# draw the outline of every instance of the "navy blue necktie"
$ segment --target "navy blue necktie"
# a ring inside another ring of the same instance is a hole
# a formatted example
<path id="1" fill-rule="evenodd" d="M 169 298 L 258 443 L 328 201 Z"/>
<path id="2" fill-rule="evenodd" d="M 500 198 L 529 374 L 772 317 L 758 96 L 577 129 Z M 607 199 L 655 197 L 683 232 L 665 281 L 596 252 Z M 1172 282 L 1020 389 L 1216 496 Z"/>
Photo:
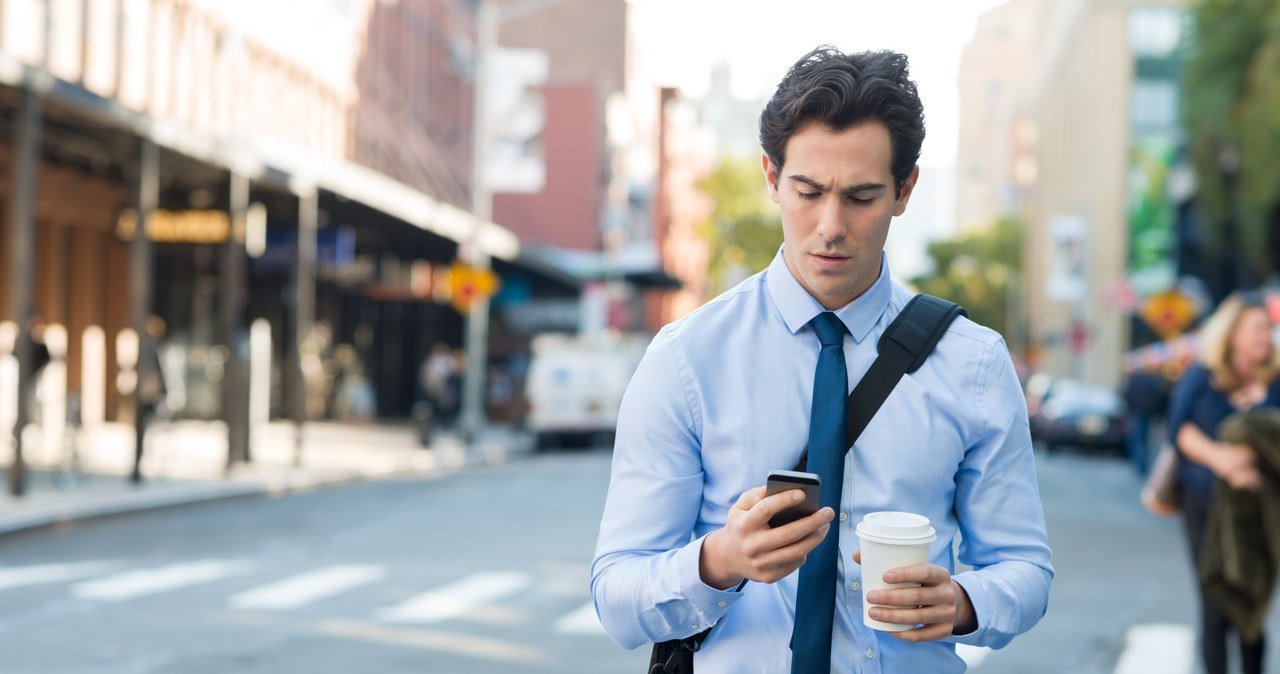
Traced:
<path id="1" fill-rule="evenodd" d="M 820 506 L 839 511 L 842 491 L 847 417 L 847 372 L 843 349 L 844 325 L 833 312 L 823 312 L 810 321 L 822 345 L 815 375 L 809 434 L 807 468 L 821 477 Z M 830 669 L 833 616 L 835 603 L 838 556 L 838 527 L 832 527 L 821 544 L 810 553 L 800 571 L 796 604 L 796 616 L 791 643 L 793 654 L 792 674 L 828 673 Z"/>

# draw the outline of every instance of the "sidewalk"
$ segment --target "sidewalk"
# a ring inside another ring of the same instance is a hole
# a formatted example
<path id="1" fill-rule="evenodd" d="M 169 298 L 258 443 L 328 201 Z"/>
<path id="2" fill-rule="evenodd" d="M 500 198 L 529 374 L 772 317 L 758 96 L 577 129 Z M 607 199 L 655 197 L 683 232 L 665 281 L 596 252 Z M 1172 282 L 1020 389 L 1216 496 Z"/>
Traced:
<path id="1" fill-rule="evenodd" d="M 500 426 L 486 427 L 473 448 L 469 448 L 455 435 L 438 432 L 429 447 L 422 447 L 409 424 L 354 425 L 316 421 L 304 425 L 300 464 L 295 466 L 295 426 L 288 421 L 273 422 L 255 429 L 251 462 L 225 470 L 227 431 L 222 422 L 180 421 L 154 423 L 148 432 L 142 484 L 135 485 L 126 480 L 133 460 L 133 428 L 112 423 L 79 440 L 80 471 L 67 470 L 69 450 L 44 446 L 38 428 L 29 427 L 23 452 L 28 469 L 27 494 L 15 498 L 8 493 L 7 469 L 11 463 L 11 448 L 0 446 L 0 534 L 69 521 L 244 495 L 288 493 L 351 481 L 391 475 L 444 473 L 467 465 L 504 462 L 511 454 L 528 451 L 533 442 L 527 434 Z"/>

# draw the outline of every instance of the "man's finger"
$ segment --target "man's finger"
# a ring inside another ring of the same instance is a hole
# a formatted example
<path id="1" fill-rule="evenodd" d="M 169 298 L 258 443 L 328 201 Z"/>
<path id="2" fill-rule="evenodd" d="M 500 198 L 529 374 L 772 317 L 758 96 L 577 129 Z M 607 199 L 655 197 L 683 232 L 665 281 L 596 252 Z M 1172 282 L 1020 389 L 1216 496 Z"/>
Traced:
<path id="1" fill-rule="evenodd" d="M 761 498 L 752 508 L 753 513 L 767 521 L 780 512 L 804 501 L 805 495 L 801 489 L 788 489 L 788 490 Z"/>
<path id="2" fill-rule="evenodd" d="M 757 487 L 743 493 L 737 500 L 734 507 L 742 510 L 750 510 L 764 497 L 764 487 Z"/>
<path id="3" fill-rule="evenodd" d="M 892 568 L 885 572 L 883 578 L 884 582 L 892 584 L 903 583 L 919 583 L 923 585 L 936 585 L 950 578 L 950 574 L 944 569 L 935 565 L 925 563 L 909 566 Z"/>

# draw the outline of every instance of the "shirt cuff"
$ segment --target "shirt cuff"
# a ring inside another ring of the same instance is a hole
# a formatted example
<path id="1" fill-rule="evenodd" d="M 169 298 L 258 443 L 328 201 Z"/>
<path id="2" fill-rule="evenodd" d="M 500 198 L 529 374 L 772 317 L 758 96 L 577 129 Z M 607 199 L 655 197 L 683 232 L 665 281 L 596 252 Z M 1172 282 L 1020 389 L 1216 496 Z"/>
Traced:
<path id="1" fill-rule="evenodd" d="M 699 614 L 705 616 L 709 622 L 703 627 L 708 627 L 724 615 L 742 596 L 741 589 L 744 584 L 739 584 L 727 590 L 722 590 L 709 586 L 700 577 L 700 554 L 706 537 L 703 536 L 690 545 L 686 546 L 677 553 L 677 566 L 680 575 L 681 585 L 685 590 L 689 599 Z"/>
<path id="2" fill-rule="evenodd" d="M 961 635 L 952 635 L 945 640 L 953 643 L 980 646 L 984 645 L 984 634 L 991 623 L 984 618 L 989 615 L 986 603 L 986 594 L 982 591 L 982 585 L 979 579 L 974 577 L 970 571 L 965 573 L 957 574 L 952 577 L 964 590 L 969 598 L 975 616 L 976 628 L 971 632 Z"/>

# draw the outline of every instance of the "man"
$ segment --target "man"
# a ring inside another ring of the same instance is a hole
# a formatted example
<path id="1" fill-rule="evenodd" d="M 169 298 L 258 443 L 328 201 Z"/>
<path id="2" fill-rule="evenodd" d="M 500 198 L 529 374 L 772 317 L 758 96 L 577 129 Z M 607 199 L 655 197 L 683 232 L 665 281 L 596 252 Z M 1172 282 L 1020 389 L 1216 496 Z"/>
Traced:
<path id="1" fill-rule="evenodd" d="M 903 213 L 918 177 L 917 161 L 924 135 L 923 111 L 903 55 L 887 52 L 851 54 L 821 47 L 794 64 L 760 117 L 763 166 L 770 195 L 781 211 L 784 242 L 772 265 L 656 335 L 622 403 L 611 481 L 592 570 L 592 593 L 604 628 L 624 647 L 687 637 L 714 625 L 694 660 L 698 672 L 826 671 L 841 672 L 955 672 L 965 670 L 954 643 L 1000 647 L 1035 624 L 1045 612 L 1052 573 L 1023 397 L 1006 348 L 998 334 L 962 318 L 953 323 L 922 367 L 901 380 L 844 459 L 841 504 L 772 530 L 767 520 L 799 498 L 798 490 L 763 497 L 767 472 L 793 467 L 807 445 L 819 344 L 811 319 L 831 311 L 849 333 L 841 338 L 849 391 L 875 359 L 877 339 L 913 295 L 890 280 L 883 250 L 891 218 Z M 921 587 L 871 592 L 870 602 L 911 608 L 873 608 L 870 618 L 913 627 L 908 632 L 880 632 L 864 626 L 856 525 L 866 512 L 904 510 L 929 517 L 938 534 L 927 564 L 890 570 L 886 582 L 919 582 Z M 797 589 L 807 556 L 828 536 L 838 537 L 838 572 L 829 589 L 835 596 L 829 651 L 818 654 L 819 666 L 793 663 L 792 636 L 813 628 L 796 626 Z M 956 574 L 952 549 L 959 536 L 959 560 L 973 569 Z"/>
<path id="2" fill-rule="evenodd" d="M 149 426 L 161 413 L 167 392 L 161 355 L 163 350 L 166 327 L 164 320 L 157 316 L 148 316 L 139 344 L 139 358 L 135 369 L 137 376 L 135 426 L 135 456 L 129 480 L 136 484 L 143 481 L 142 466 L 146 435 Z"/>
<path id="3" fill-rule="evenodd" d="M 1163 417 L 1168 406 L 1168 392 L 1170 387 L 1163 375 L 1153 371 L 1137 370 L 1130 374 L 1125 383 L 1124 392 L 1129 423 L 1126 434 L 1126 452 L 1138 473 L 1143 476 L 1147 475 L 1150 465 L 1150 430 L 1154 419 Z"/>

